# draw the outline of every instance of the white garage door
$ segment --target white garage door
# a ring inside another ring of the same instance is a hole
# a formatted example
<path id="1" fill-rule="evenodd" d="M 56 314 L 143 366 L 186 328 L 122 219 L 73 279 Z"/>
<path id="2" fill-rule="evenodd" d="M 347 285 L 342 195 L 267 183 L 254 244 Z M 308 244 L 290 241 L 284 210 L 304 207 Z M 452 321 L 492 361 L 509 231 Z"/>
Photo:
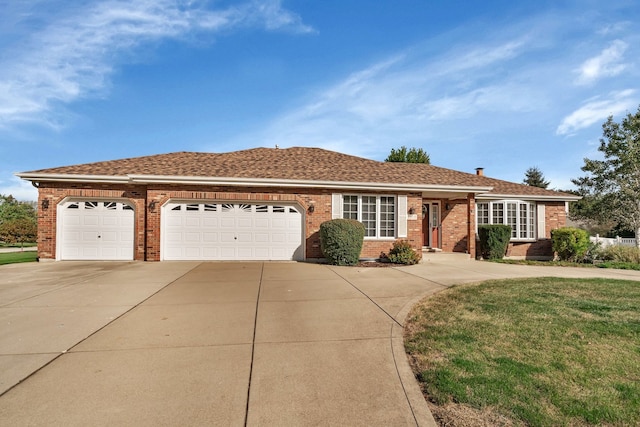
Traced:
<path id="1" fill-rule="evenodd" d="M 162 257 L 165 260 L 303 260 L 302 231 L 302 215 L 298 207 L 283 205 L 207 202 L 209 203 L 169 203 L 162 208 L 163 240 Z"/>
<path id="2" fill-rule="evenodd" d="M 60 206 L 59 217 L 60 223 L 59 258 L 63 260 L 133 260 L 134 238 L 134 211 L 132 207 L 119 201 L 69 201 Z"/>

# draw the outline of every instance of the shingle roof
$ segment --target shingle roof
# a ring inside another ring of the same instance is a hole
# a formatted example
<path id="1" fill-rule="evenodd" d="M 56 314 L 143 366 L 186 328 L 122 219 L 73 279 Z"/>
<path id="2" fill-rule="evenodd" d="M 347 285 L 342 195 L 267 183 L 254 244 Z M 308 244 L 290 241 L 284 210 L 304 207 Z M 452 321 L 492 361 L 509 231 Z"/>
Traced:
<path id="1" fill-rule="evenodd" d="M 201 177 L 290 180 L 330 182 L 367 183 L 425 186 L 438 186 L 493 187 L 492 194 L 503 194 L 560 197 L 571 195 L 482 176 L 424 164 L 398 163 L 381 162 L 317 148 L 294 147 L 285 149 L 258 148 L 226 153 L 180 152 L 44 169 L 18 174 L 34 181 L 33 176 L 62 175 L 109 176 L 118 177 L 132 175 L 179 177 Z"/>

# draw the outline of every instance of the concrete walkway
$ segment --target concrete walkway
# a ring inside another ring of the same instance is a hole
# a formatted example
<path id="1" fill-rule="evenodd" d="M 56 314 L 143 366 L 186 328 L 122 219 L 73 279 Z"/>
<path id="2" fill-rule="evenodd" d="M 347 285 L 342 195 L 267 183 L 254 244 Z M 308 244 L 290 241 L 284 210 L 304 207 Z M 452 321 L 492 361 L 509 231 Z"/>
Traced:
<path id="1" fill-rule="evenodd" d="M 31 246 L 22 248 L 18 247 L 0 247 L 0 253 L 4 253 L 23 252 L 32 252 L 37 251 L 37 246 Z"/>
<path id="2" fill-rule="evenodd" d="M 297 263 L 50 263 L 0 266 L 0 382 L 4 393 L 0 398 L 0 424 L 14 425 L 435 425 L 409 367 L 402 343 L 402 322 L 414 302 L 453 284 L 505 277 L 559 276 L 568 277 L 610 277 L 640 280 L 640 272 L 588 269 L 515 266 L 442 258 L 416 266 L 395 268 L 353 268 Z"/>

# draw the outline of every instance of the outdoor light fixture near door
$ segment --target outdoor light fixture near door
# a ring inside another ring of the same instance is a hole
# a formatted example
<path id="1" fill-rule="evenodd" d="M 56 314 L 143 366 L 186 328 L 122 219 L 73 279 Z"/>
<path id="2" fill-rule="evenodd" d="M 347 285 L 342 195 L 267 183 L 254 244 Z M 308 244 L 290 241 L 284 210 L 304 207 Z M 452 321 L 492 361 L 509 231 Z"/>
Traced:
<path id="1" fill-rule="evenodd" d="M 155 212 L 155 210 L 157 202 L 154 200 L 150 202 L 149 207 L 149 211 L 151 212 Z"/>

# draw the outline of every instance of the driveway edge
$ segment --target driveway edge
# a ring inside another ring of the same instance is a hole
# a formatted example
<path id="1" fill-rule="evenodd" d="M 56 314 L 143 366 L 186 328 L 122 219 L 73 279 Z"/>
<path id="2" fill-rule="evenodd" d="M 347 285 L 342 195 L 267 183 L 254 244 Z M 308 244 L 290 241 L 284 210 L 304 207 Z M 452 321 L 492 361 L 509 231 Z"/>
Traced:
<path id="1" fill-rule="evenodd" d="M 418 426 L 434 427 L 438 426 L 428 406 L 424 396 L 416 379 L 408 360 L 404 345 L 404 339 L 403 332 L 405 328 L 393 323 L 391 333 L 391 345 L 397 372 L 409 404 L 411 408 Z M 396 319 L 401 320 L 402 325 L 404 325 L 412 306 L 430 294 L 427 293 L 413 299 L 403 306 L 396 316 Z"/>

